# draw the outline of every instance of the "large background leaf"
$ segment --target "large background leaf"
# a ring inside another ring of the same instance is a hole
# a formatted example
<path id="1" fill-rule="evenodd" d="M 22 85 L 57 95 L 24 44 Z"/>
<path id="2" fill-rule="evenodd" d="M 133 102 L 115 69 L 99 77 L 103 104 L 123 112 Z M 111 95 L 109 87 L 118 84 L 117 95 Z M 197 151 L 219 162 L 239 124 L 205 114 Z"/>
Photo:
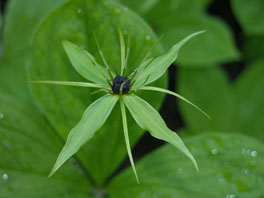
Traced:
<path id="1" fill-rule="evenodd" d="M 264 14 L 263 10 L 264 8 L 264 4 L 263 0 L 256 0 L 252 1 L 244 0 L 231 0 L 233 10 L 238 20 L 246 33 L 252 35 L 259 34 L 263 34 L 264 32 Z"/>
<path id="2" fill-rule="evenodd" d="M 3 74 L 0 79 L 1 84 L 5 90 L 13 94 L 15 93 L 16 97 L 26 101 L 30 101 L 30 97 L 27 88 L 27 82 L 26 77 L 25 66 L 26 58 L 28 54 L 28 49 L 33 35 L 36 29 L 41 23 L 47 15 L 51 12 L 57 7 L 61 5 L 66 0 L 55 0 L 57 1 L 49 0 L 42 1 L 40 0 L 26 0 L 22 1 L 18 0 L 10 0 L 7 5 L 5 14 L 4 18 L 5 20 L 5 24 L 3 34 L 3 57 L 2 63 L 0 66 L 0 73 Z M 14 81 L 19 82 L 20 83 L 14 83 Z"/>
<path id="3" fill-rule="evenodd" d="M 135 14 L 119 5 L 107 1 L 103 3 L 96 1 L 91 1 L 78 0 L 66 4 L 49 16 L 37 33 L 32 48 L 32 60 L 30 68 L 30 80 L 56 80 L 85 81 L 72 67 L 62 47 L 62 40 L 68 40 L 84 48 L 94 55 L 97 61 L 102 64 L 92 33 L 94 31 L 108 62 L 119 70 L 120 63 L 120 53 L 119 40 L 117 30 L 117 25 L 121 27 L 126 35 L 129 27 L 131 28 L 131 55 L 129 61 L 128 67 L 130 71 L 135 68 L 150 48 L 156 38 L 150 28 Z M 64 139 L 72 127 L 77 123 L 86 107 L 94 100 L 98 97 L 98 95 L 90 96 L 92 89 L 77 88 L 49 85 L 33 85 L 32 92 L 35 100 L 40 108 L 47 116 L 49 120 Z M 126 152 L 122 130 L 121 116 L 119 107 L 115 107 L 106 124 L 84 148 L 80 151 L 78 155 L 85 166 L 93 176 L 98 184 L 102 185 L 107 177 L 111 174 L 125 157 Z M 130 134 L 131 144 L 133 145 L 142 133 L 129 116 L 128 123 Z M 158 109 L 162 100 L 162 95 L 150 93 L 142 96 L 147 99 L 156 98 L 150 101 Z M 164 78 L 154 84 L 164 87 L 166 79 Z M 161 51 L 159 47 L 154 54 L 160 54 Z"/>
<path id="4" fill-rule="evenodd" d="M 207 30 L 207 33 L 193 39 L 184 46 L 177 61 L 182 67 L 196 67 L 215 66 L 215 64 L 226 61 L 230 61 L 238 59 L 238 53 L 234 44 L 231 32 L 229 31 L 228 26 L 219 19 L 208 15 L 205 10 L 209 2 L 208 0 L 201 0 L 197 1 L 191 0 L 149 0 L 146 2 L 138 1 L 120 0 L 123 4 L 127 5 L 142 15 L 160 35 L 164 34 L 164 38 L 162 42 L 167 50 L 174 44 L 178 42 L 187 35 L 202 30 Z"/>
<path id="5" fill-rule="evenodd" d="M 264 173 L 263 169 L 264 163 L 264 145 L 253 139 L 240 135 L 214 134 L 206 134 L 184 140 L 189 148 L 190 147 L 199 164 L 200 172 L 197 173 L 188 159 L 169 145 L 163 146 L 147 156 L 136 164 L 141 183 L 139 186 L 134 180 L 132 170 L 127 170 L 122 173 L 113 180 L 109 187 L 109 191 L 110 197 L 117 198 L 147 198 L 151 197 L 160 198 L 176 198 L 174 197 L 187 198 L 193 197 L 200 198 L 223 198 L 221 197 L 232 198 L 237 197 L 242 198 L 257 197 L 259 198 L 264 196 Z"/>
<path id="6" fill-rule="evenodd" d="M 207 120 L 200 115 L 193 109 L 180 101 L 180 106 L 184 116 L 188 129 L 198 132 L 211 130 L 240 131 L 252 136 L 257 137 L 264 140 L 263 130 L 264 94 L 264 61 L 262 60 L 250 65 L 238 79 L 232 84 L 228 82 L 224 72 L 218 69 L 204 70 L 181 70 L 179 74 L 179 89 L 180 93 L 188 98 L 192 98 L 194 103 L 198 105 L 212 116 L 212 120 Z"/>
<path id="7" fill-rule="evenodd" d="M 64 142 L 56 135 L 54 130 L 45 119 L 32 105 L 22 102 L 14 95 L 7 94 L 1 88 L 0 93 L 0 150 L 1 154 L 0 167 L 0 197 L 13 198 L 18 196 L 22 198 L 58 198 L 65 197 L 84 198 L 91 194 L 92 190 L 89 182 L 82 169 L 73 161 L 64 166 L 60 173 L 51 179 L 47 177 L 53 165 L 53 161 L 57 158 L 57 154 Z M 3 76 L 1 72 L 0 77 Z"/>

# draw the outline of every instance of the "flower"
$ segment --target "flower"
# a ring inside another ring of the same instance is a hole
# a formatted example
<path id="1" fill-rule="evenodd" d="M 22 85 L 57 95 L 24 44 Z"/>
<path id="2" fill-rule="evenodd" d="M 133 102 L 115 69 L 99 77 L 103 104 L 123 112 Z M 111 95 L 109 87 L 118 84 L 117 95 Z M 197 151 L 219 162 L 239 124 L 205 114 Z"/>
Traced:
<path id="1" fill-rule="evenodd" d="M 124 74 L 127 69 L 128 58 L 130 51 L 130 33 L 128 36 L 127 50 L 125 47 L 125 41 L 121 30 L 119 29 L 120 44 L 121 50 L 121 70 L 119 74 L 114 67 L 110 67 L 107 62 L 95 36 L 98 49 L 104 63 L 104 67 L 98 64 L 93 56 L 88 52 L 74 44 L 68 41 L 63 41 L 64 48 L 73 66 L 79 74 L 91 82 L 50 81 L 34 81 L 34 83 L 41 83 L 61 85 L 78 86 L 95 88 L 99 88 L 99 91 L 104 91 L 107 93 L 95 101 L 87 108 L 78 124 L 70 131 L 65 144 L 57 159 L 57 160 L 49 176 L 51 176 L 73 155 L 79 150 L 82 145 L 90 140 L 98 129 L 103 125 L 118 101 L 120 104 L 125 140 L 128 154 L 137 182 L 139 182 L 130 147 L 126 113 L 126 108 L 129 110 L 136 122 L 142 129 L 149 131 L 152 136 L 165 141 L 173 145 L 184 153 L 194 164 L 198 171 L 198 166 L 195 160 L 178 135 L 169 129 L 159 114 L 151 105 L 135 94 L 139 90 L 156 91 L 170 94 L 183 100 L 196 108 L 209 118 L 209 116 L 199 108 L 179 94 L 173 92 L 162 88 L 149 86 L 147 85 L 161 77 L 172 63 L 176 60 L 179 50 L 188 40 L 197 35 L 202 33 L 202 31 L 192 34 L 173 46 L 168 52 L 155 58 L 149 58 L 151 51 L 147 54 L 136 69 L 130 74 Z M 154 48 L 158 43 L 155 43 L 153 47 Z"/>

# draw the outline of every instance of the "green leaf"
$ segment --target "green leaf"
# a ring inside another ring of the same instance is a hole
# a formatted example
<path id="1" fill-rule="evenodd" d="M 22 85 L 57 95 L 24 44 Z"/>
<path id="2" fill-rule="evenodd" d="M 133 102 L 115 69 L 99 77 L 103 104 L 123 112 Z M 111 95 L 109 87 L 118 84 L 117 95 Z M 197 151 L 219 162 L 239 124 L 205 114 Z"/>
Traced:
<path id="1" fill-rule="evenodd" d="M 75 160 L 73 160 L 61 169 L 57 175 L 50 179 L 47 178 L 53 162 L 56 158 L 61 146 L 63 145 L 63 142 L 43 116 L 36 109 L 36 108 L 27 102 L 23 102 L 14 95 L 8 94 L 0 88 L 0 150 L 1 154 L 0 167 L 0 197 L 11 198 L 17 197 L 40 198 L 70 197 L 83 198 L 92 192 L 91 185 L 83 171 Z"/>
<path id="2" fill-rule="evenodd" d="M 238 130 L 243 132 L 251 136 L 255 137 L 264 141 L 263 126 L 264 102 L 264 91 L 263 87 L 264 81 L 264 60 L 262 59 L 250 65 L 239 77 L 235 83 L 233 92 L 234 92 L 236 99 L 235 113 L 232 120 L 232 124 L 233 130 Z"/>
<path id="3" fill-rule="evenodd" d="M 194 158 L 187 148 L 186 148 L 184 144 L 178 135 L 167 127 L 165 123 L 159 114 L 152 106 L 142 99 L 138 97 L 135 95 L 129 95 L 131 96 L 126 96 L 124 97 L 124 101 L 130 112 L 137 123 L 142 129 L 149 131 L 152 136 L 158 139 L 164 140 L 164 141 L 168 142 L 177 148 L 182 152 L 189 158 L 190 158 L 193 163 L 194 164 L 196 169 L 198 170 L 198 166 Z"/>
<path id="4" fill-rule="evenodd" d="M 167 70 L 170 65 L 177 59 L 179 52 L 180 48 L 189 40 L 193 37 L 200 34 L 204 32 L 205 31 L 201 31 L 192 34 L 188 36 L 175 45 L 165 54 L 156 58 L 145 68 L 136 81 L 134 86 L 137 88 L 144 83 L 144 85 L 148 84 L 156 80 L 162 76 Z M 144 80 L 148 79 L 147 80 L 147 81 Z"/>
<path id="5" fill-rule="evenodd" d="M 94 102 L 87 108 L 78 124 L 71 130 L 67 138 L 67 141 L 59 155 L 57 160 L 50 174 L 50 176 L 54 174 L 65 162 L 81 148 L 81 146 L 90 140 L 94 135 L 103 125 L 110 114 L 118 99 L 117 96 L 107 94 Z M 92 160 L 94 159 L 89 159 Z"/>
<path id="6" fill-rule="evenodd" d="M 164 38 L 162 42 L 167 50 L 171 48 L 173 44 L 178 42 L 187 35 L 202 30 L 207 30 L 207 33 L 193 39 L 182 48 L 181 53 L 177 62 L 182 67 L 202 67 L 215 66 L 220 63 L 228 61 L 233 61 L 239 59 L 239 54 L 229 27 L 221 20 L 215 17 L 209 16 L 207 13 L 206 7 L 210 1 L 206 0 L 167 0 L 157 1 L 153 0 L 150 4 L 145 1 L 137 1 L 121 0 L 121 2 L 130 7 L 144 17 L 157 32 L 160 36 L 164 34 Z M 146 8 L 144 4 L 148 4 Z"/>
<path id="7" fill-rule="evenodd" d="M 247 1 L 249 0 L 232 0 L 231 3 L 234 12 L 238 20 L 242 26 L 246 34 L 252 35 L 259 34 L 263 34 L 264 32 L 264 25 L 263 27 L 264 21 L 264 12 L 263 14 L 264 6 L 264 2 L 261 0 Z"/>
<path id="8" fill-rule="evenodd" d="M 220 19 L 200 14 L 194 14 L 186 17 L 179 21 L 175 21 L 173 17 L 172 19 L 171 26 L 166 28 L 162 29 L 165 34 L 164 40 L 163 42 L 166 48 L 168 48 L 174 43 L 185 37 L 183 36 L 197 31 L 203 29 L 207 31 L 206 33 L 198 37 L 193 39 L 184 46 L 177 62 L 183 67 L 209 67 L 224 62 L 238 60 L 239 58 L 239 53 L 235 46 L 234 40 L 230 30 L 228 26 L 222 21 Z"/>
<path id="9" fill-rule="evenodd" d="M 107 74 L 103 67 L 96 63 L 94 57 L 86 51 L 82 49 L 74 44 L 68 41 L 64 41 L 63 44 L 65 50 L 73 66 L 80 75 L 81 75 L 88 80 L 99 84 L 107 84 L 107 80 L 106 80 L 100 71 L 101 70 L 105 74 Z M 100 70 L 98 69 L 99 66 Z"/>
<path id="10" fill-rule="evenodd" d="M 101 1 L 85 0 L 75 0 L 65 4 L 48 17 L 36 33 L 32 46 L 32 59 L 29 66 L 29 80 L 75 81 L 80 82 L 85 80 L 74 70 L 61 44 L 63 40 L 68 40 L 84 49 L 93 55 L 100 65 L 104 65 L 97 48 L 96 43 L 93 37 L 93 32 L 95 32 L 98 41 L 108 63 L 120 71 L 120 45 L 117 27 L 120 27 L 124 35 L 124 39 L 127 41 L 129 26 L 131 30 L 131 51 L 128 62 L 127 73 L 133 71 L 157 39 L 149 26 L 140 18 L 134 13 L 117 4 L 107 1 L 103 4 Z M 30 84 L 33 98 L 41 111 L 47 118 L 62 137 L 66 139 L 69 132 L 80 119 L 83 112 L 94 100 L 98 98 L 98 95 L 90 95 L 94 90 L 90 88 L 84 88 L 65 86 L 56 86 L 40 84 Z M 122 130 L 122 119 L 119 106 L 113 109 L 113 112 L 104 125 L 89 142 L 89 144 L 85 144 L 77 154 L 85 169 L 89 171 L 98 186 L 102 186 L 106 180 L 117 168 L 127 155 L 125 141 L 121 141 L 124 137 Z M 136 124 L 129 114 L 127 121 L 130 134 L 130 141 L 132 148 L 143 132 Z M 155 108 L 159 108 L 163 99 L 163 95 L 158 93 L 140 93 L 144 98 L 148 99 Z M 165 87 L 167 82 L 165 76 L 153 84 L 156 86 Z M 162 51 L 160 45 L 153 52 L 154 56 L 160 55 Z M 156 100 L 151 100 L 154 96 Z"/>
<path id="11" fill-rule="evenodd" d="M 170 145 L 166 145 L 158 149 L 142 159 L 137 164 L 137 169 L 141 179 L 141 184 L 138 186 L 133 177 L 133 173 L 130 169 L 126 170 L 116 177 L 109 185 L 108 190 L 110 197 L 121 198 L 145 198 L 156 197 L 173 198 L 177 197 L 184 198 L 221 198 L 225 197 L 254 198 L 263 196 L 264 173 L 263 169 L 264 163 L 264 146 L 256 140 L 237 134 L 217 134 L 212 133 L 205 134 L 191 138 L 185 139 L 187 146 L 189 146 L 196 157 L 200 167 L 200 172 L 198 173 L 194 170 L 190 168 L 190 162 L 179 152 L 175 152 L 175 149 Z"/>
<path id="12" fill-rule="evenodd" d="M 263 35 L 255 36 L 257 35 L 246 37 L 246 38 L 244 42 L 243 50 L 245 58 L 248 64 L 249 63 L 253 63 L 258 60 L 261 59 L 263 59 L 264 43 L 264 33 Z"/>
<path id="13" fill-rule="evenodd" d="M 22 0 L 24 1 L 16 0 L 10 0 L 5 9 L 5 27 L 3 33 L 3 61 L 1 64 L 0 73 L 4 75 L 0 78 L 0 83 L 1 87 L 11 94 L 15 94 L 17 98 L 31 102 L 31 98 L 28 91 L 25 67 L 26 63 L 26 59 L 28 56 L 28 48 L 32 39 L 33 35 L 37 28 L 48 14 L 65 2 L 67 0 L 56 0 L 55 2 L 52 0 Z"/>
<path id="14" fill-rule="evenodd" d="M 203 116 L 198 112 L 184 102 L 180 101 L 180 109 L 189 130 L 194 132 L 215 131 L 229 131 L 231 127 L 229 127 L 233 124 L 231 120 L 234 115 L 233 113 L 235 109 L 235 99 L 230 88 L 231 84 L 229 83 L 225 73 L 219 68 L 209 68 L 205 69 L 180 69 L 177 76 L 179 89 L 179 93 L 187 98 L 191 98 L 193 103 L 197 105 L 205 111 L 213 118 L 209 120 Z"/>
<path id="15" fill-rule="evenodd" d="M 8 2 L 8 5 L 6 11 L 5 19 L 4 40 L 4 44 L 3 49 L 5 58 L 13 58 L 13 56 L 19 56 L 26 55 L 28 51 L 26 50 L 29 46 L 36 29 L 50 13 L 67 1 L 68 0 L 55 0 L 57 1 L 49 0 L 42 1 L 40 0 L 26 0 L 22 1 L 18 0 L 13 0 Z"/>
<path id="16" fill-rule="evenodd" d="M 215 131 L 219 131 L 234 132 L 239 131 L 262 140 L 264 140 L 263 127 L 264 97 L 263 85 L 264 65 L 264 61 L 260 60 L 249 66 L 238 78 L 232 85 L 228 80 L 225 73 L 221 69 L 191 70 L 180 70 L 179 75 L 179 92 L 183 95 L 189 98 L 192 98 L 194 103 L 198 105 L 212 116 L 212 120 L 208 120 L 204 118 L 191 108 L 182 102 L 180 104 L 180 108 L 183 114 L 185 122 L 186 122 L 188 131 L 194 132 Z"/>

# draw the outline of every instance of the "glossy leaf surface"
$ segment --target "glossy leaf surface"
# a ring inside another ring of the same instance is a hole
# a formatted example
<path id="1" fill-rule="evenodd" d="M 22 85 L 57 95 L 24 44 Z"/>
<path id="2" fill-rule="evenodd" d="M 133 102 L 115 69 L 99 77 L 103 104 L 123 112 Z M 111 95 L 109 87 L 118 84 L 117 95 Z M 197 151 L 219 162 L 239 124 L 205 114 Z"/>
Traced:
<path id="1" fill-rule="evenodd" d="M 130 169 L 123 172 L 113 180 L 108 188 L 111 196 L 115 198 L 139 198 L 160 197 L 173 198 L 177 197 L 186 198 L 194 197 L 199 198 L 211 198 L 236 197 L 243 198 L 256 197 L 261 198 L 264 194 L 264 173 L 263 169 L 264 163 L 264 146 L 258 141 L 248 137 L 236 134 L 222 134 L 209 133 L 191 138 L 183 140 L 193 153 L 199 165 L 200 169 L 199 174 L 192 168 L 189 160 L 182 154 L 170 145 L 163 146 L 136 163 L 138 174 L 140 175 L 141 185 L 137 184 L 133 177 L 133 173 Z"/>

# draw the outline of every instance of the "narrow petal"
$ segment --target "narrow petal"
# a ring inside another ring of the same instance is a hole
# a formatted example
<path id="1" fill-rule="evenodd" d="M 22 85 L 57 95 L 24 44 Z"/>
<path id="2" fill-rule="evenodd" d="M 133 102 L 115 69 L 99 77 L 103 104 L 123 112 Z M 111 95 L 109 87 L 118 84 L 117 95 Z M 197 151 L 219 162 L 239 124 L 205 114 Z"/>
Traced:
<path id="1" fill-rule="evenodd" d="M 72 86 L 86 87 L 97 88 L 109 89 L 109 86 L 98 84 L 93 83 L 81 82 L 65 81 L 29 81 L 30 83 L 45 84 L 61 85 Z"/>
<path id="2" fill-rule="evenodd" d="M 144 86 L 144 87 L 139 88 L 139 90 L 143 90 L 154 91 L 165 93 L 172 95 L 186 102 L 198 110 L 202 113 L 209 119 L 211 119 L 211 117 L 205 112 L 197 106 L 179 94 L 162 88 L 148 86 Z"/>
<path id="3" fill-rule="evenodd" d="M 120 104 L 122 117 L 124 133 L 126 145 L 127 151 L 131 165 L 136 178 L 138 184 L 139 184 L 139 180 L 138 177 L 134 163 L 132 154 L 130 145 L 128 132 L 127 123 L 126 113 L 125 106 L 122 100 L 120 100 Z"/>

